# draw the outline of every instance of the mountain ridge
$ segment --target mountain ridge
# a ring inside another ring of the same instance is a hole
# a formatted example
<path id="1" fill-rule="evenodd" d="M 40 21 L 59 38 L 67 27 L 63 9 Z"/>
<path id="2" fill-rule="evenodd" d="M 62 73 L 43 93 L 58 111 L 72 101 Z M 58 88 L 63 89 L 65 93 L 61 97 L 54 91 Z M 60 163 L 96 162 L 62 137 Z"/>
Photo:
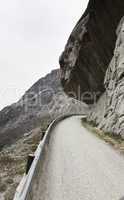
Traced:
<path id="1" fill-rule="evenodd" d="M 52 72 L 48 74 L 44 77 L 40 79 L 29 88 L 25 93 L 20 100 L 15 103 L 11 105 L 6 107 L 0 111 L 0 148 L 4 147 L 4 146 L 12 143 L 21 138 L 25 133 L 29 132 L 33 129 L 38 127 L 48 121 L 49 123 L 57 117 L 62 116 L 60 115 L 82 112 L 86 113 L 87 107 L 85 104 L 80 103 L 73 99 L 67 97 L 67 96 L 64 92 L 61 86 L 60 77 L 60 73 L 59 69 L 55 69 L 57 70 L 52 70 Z"/>

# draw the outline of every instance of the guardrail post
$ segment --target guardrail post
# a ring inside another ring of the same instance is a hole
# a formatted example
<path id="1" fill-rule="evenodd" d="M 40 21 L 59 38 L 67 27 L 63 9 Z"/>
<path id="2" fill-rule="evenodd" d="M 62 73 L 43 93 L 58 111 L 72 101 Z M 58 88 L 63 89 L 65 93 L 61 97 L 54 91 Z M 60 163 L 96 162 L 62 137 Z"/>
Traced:
<path id="1" fill-rule="evenodd" d="M 43 140 L 44 137 L 46 132 L 44 131 L 42 131 L 41 141 L 42 140 Z"/>
<path id="2" fill-rule="evenodd" d="M 32 164 L 35 157 L 34 154 L 29 154 L 28 156 L 26 168 L 26 173 L 27 175 L 30 169 Z"/>

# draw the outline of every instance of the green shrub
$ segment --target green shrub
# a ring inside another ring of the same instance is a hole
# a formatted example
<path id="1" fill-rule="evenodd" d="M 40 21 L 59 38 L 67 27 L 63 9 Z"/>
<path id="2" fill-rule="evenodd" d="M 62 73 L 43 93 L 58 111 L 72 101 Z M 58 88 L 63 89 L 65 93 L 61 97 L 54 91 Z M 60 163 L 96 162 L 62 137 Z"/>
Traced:
<path id="1" fill-rule="evenodd" d="M 12 178 L 8 178 L 6 181 L 6 184 L 10 184 L 10 185 L 14 183 L 13 179 Z"/>
<path id="2" fill-rule="evenodd" d="M 7 185 L 6 184 L 1 182 L 0 185 L 0 192 L 2 193 L 6 191 L 7 187 Z"/>

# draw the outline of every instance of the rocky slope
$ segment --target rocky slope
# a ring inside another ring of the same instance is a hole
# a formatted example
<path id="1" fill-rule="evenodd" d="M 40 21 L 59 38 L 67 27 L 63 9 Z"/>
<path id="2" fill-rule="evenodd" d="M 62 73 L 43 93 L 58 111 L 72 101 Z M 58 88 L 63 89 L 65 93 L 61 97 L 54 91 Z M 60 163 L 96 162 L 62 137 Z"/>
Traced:
<path id="1" fill-rule="evenodd" d="M 1 148 L 5 145 L 11 144 L 21 137 L 26 133 L 39 126 L 46 121 L 49 121 L 49 123 L 54 119 L 60 115 L 71 113 L 79 113 L 77 112 L 85 113 L 85 105 L 81 106 L 81 104 L 65 95 L 61 86 L 60 79 L 60 75 L 59 70 L 53 70 L 52 72 L 45 77 L 37 81 L 24 95 L 18 102 L 14 104 L 3 109 L 0 113 L 0 148 Z"/>
<path id="2" fill-rule="evenodd" d="M 0 153 L 0 200 L 13 200 L 13 199 L 17 186 L 20 182 L 26 169 L 27 158 L 28 154 L 33 154 L 36 149 L 41 139 L 42 135 L 41 128 L 39 127 L 35 129 L 34 129 L 28 134 L 24 136 L 24 137 L 20 139 L 14 144 L 9 147 L 3 149 Z"/>
<path id="3" fill-rule="evenodd" d="M 123 9 L 124 7 L 124 1 L 100 0 L 90 0 L 86 11 L 74 29 L 68 41 L 64 51 L 60 58 L 61 72 L 61 78 L 64 89 L 69 95 L 73 92 L 77 93 L 77 89 L 80 89 L 81 95 L 80 100 L 84 101 L 89 104 L 94 104 L 91 107 L 91 111 L 88 119 L 94 123 L 106 132 L 108 133 L 124 136 L 124 17 L 123 19 L 124 13 Z"/>
<path id="4" fill-rule="evenodd" d="M 81 18 L 72 32 L 64 51 L 60 58 L 61 74 L 61 78 L 63 86 L 65 91 L 69 94 L 73 92 L 77 93 L 77 90 L 81 89 L 82 100 L 88 103 L 93 103 L 94 99 L 98 98 L 105 89 L 103 84 L 104 80 L 105 73 L 109 63 L 112 57 L 115 43 L 116 39 L 116 35 L 115 32 L 117 25 L 124 14 L 123 7 L 124 9 L 124 2 L 120 0 L 89 0 L 88 6 L 85 12 Z"/>

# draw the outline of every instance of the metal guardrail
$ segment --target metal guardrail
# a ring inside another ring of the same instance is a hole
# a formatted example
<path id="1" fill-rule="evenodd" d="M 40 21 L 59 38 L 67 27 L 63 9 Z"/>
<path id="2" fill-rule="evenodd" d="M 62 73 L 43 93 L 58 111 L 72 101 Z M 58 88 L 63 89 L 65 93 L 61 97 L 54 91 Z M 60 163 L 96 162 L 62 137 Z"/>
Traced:
<path id="1" fill-rule="evenodd" d="M 42 166 L 42 164 L 44 160 L 44 154 L 46 146 L 50 143 L 49 142 L 51 134 L 50 134 L 54 128 L 55 128 L 57 124 L 67 118 L 74 116 L 81 116 L 85 118 L 86 118 L 86 116 L 82 114 L 83 115 L 71 114 L 73 115 L 69 115 L 63 116 L 57 119 L 52 122 L 47 130 L 44 138 L 43 141 L 41 141 L 34 155 L 35 157 L 30 169 L 27 175 L 25 174 L 16 190 L 16 191 L 15 195 L 14 200 L 32 200 L 34 196 L 34 189 L 36 192 L 36 188 L 38 187 L 39 182 L 40 170 Z"/>

